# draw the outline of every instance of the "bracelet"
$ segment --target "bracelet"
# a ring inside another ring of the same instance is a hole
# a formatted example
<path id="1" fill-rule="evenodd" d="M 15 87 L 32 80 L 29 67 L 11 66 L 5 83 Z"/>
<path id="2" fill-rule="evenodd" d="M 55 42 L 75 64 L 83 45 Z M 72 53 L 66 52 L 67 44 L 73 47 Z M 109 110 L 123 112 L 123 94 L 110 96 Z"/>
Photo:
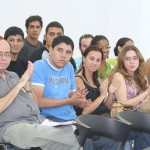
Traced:
<path id="1" fill-rule="evenodd" d="M 25 90 L 27 94 L 28 93 L 32 93 L 33 92 L 33 88 L 32 86 L 30 90 Z"/>

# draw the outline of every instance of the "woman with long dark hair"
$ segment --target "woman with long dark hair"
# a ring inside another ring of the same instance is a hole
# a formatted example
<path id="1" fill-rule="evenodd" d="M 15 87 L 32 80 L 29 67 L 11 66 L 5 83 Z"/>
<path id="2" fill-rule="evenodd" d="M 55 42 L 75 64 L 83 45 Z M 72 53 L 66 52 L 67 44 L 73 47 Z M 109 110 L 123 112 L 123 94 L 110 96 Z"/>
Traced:
<path id="1" fill-rule="evenodd" d="M 89 92 L 86 97 L 87 100 L 91 100 L 91 103 L 87 106 L 82 109 L 78 107 L 79 108 L 75 107 L 75 109 L 77 113 L 77 115 L 84 114 L 91 114 L 89 113 L 100 115 L 100 114 L 109 113 L 109 107 L 111 107 L 111 103 L 108 99 L 107 101 L 107 95 L 108 79 L 105 79 L 103 82 L 98 76 L 98 70 L 100 66 L 102 58 L 103 58 L 103 53 L 102 49 L 97 46 L 90 45 L 92 46 L 87 47 L 84 52 L 83 55 L 83 63 L 81 68 L 77 73 L 76 78 L 76 82 L 77 88 L 84 89 L 86 88 L 88 91 Z"/>

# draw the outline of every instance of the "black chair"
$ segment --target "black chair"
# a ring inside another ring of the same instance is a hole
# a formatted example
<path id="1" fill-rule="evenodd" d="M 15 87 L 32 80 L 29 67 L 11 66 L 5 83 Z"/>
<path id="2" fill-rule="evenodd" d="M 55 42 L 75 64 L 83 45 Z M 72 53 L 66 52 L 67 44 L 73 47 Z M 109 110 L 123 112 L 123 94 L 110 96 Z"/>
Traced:
<path id="1" fill-rule="evenodd" d="M 0 150 L 24 150 L 26 149 L 21 149 L 10 144 L 2 143 L 0 143 Z M 35 148 L 31 148 L 30 150 L 41 150 L 41 148 L 37 148 L 39 147 Z"/>
<path id="2" fill-rule="evenodd" d="M 129 122 L 127 123 L 131 123 L 131 126 L 133 130 L 141 131 L 143 132 L 150 133 L 150 114 L 142 113 L 144 112 L 134 111 L 135 112 L 129 111 L 123 111 L 117 114 L 117 118 L 126 123 Z"/>
<path id="3" fill-rule="evenodd" d="M 126 139 L 129 133 L 131 127 L 130 126 L 130 125 L 124 123 L 118 120 L 111 118 L 100 115 L 94 115 L 91 114 L 87 115 L 82 115 L 77 117 L 76 120 L 77 129 L 79 130 L 79 136 L 77 137 L 78 141 L 82 147 L 84 145 L 86 138 L 91 138 L 95 136 L 102 136 L 114 139 L 122 143 L 125 142 Z"/>

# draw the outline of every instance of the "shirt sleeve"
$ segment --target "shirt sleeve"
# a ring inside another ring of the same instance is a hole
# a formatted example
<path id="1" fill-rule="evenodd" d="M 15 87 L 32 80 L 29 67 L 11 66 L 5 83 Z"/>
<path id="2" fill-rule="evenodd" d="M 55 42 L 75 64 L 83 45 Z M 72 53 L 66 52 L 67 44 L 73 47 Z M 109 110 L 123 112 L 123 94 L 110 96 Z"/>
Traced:
<path id="1" fill-rule="evenodd" d="M 34 63 L 34 70 L 30 80 L 31 84 L 34 85 L 45 86 L 45 80 L 44 76 L 45 72 L 44 69 L 44 65 L 43 65 L 41 60 L 37 61 Z"/>

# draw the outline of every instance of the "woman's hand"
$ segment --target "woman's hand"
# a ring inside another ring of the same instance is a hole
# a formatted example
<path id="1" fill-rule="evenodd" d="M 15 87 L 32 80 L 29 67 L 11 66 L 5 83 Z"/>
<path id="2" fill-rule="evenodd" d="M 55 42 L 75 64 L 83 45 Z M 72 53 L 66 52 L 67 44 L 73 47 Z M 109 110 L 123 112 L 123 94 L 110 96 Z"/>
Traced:
<path id="1" fill-rule="evenodd" d="M 106 97 L 107 96 L 108 84 L 108 78 L 106 78 L 101 84 L 99 89 L 100 91 L 100 95 L 104 95 Z"/>
<path id="2" fill-rule="evenodd" d="M 119 80 L 115 79 L 114 78 L 110 86 L 109 87 L 109 93 L 112 94 L 116 92 L 119 88 L 121 84 Z"/>

